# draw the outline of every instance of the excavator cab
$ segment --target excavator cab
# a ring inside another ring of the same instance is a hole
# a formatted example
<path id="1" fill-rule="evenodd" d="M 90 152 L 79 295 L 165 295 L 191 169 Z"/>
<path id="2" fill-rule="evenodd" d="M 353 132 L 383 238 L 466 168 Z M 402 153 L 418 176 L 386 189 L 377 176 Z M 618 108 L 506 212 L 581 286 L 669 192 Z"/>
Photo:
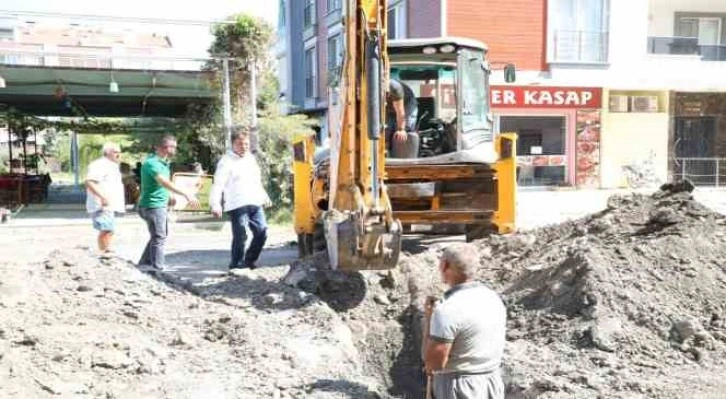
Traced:
<path id="1" fill-rule="evenodd" d="M 491 72 L 485 45 L 475 40 L 448 37 L 428 39 L 410 39 L 390 42 L 388 46 L 392 75 L 414 92 L 417 112 L 415 128 L 410 131 L 406 151 L 397 151 L 396 143 L 391 143 L 391 150 L 386 160 L 386 184 L 396 218 L 401 221 L 405 232 L 429 234 L 466 234 L 468 239 L 476 239 L 490 233 L 504 233 L 514 231 L 515 175 L 514 134 L 497 134 L 494 128 L 489 101 L 489 76 Z M 514 77 L 513 66 L 507 66 L 505 74 L 511 82 Z"/>

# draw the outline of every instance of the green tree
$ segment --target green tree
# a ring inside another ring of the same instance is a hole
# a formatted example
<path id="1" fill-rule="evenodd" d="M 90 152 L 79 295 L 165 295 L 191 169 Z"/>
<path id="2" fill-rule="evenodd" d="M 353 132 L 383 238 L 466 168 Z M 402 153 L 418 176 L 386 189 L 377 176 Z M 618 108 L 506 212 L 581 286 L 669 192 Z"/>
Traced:
<path id="1" fill-rule="evenodd" d="M 253 65 L 256 71 L 258 89 L 255 101 L 258 117 L 258 157 L 268 192 L 273 203 L 269 218 L 274 222 L 281 222 L 289 220 L 292 206 L 292 158 L 291 140 L 296 135 L 311 134 L 313 122 L 304 115 L 296 115 L 286 116 L 279 113 L 279 85 L 269 51 L 273 37 L 273 29 L 263 21 L 241 13 L 231 18 L 233 24 L 219 24 L 213 28 L 214 40 L 208 52 L 214 57 L 230 57 L 232 112 L 236 124 L 248 124 L 251 87 L 249 66 Z M 210 105 L 190 108 L 187 126 L 200 144 L 209 147 L 213 155 L 220 155 L 224 149 L 224 130 L 221 120 L 221 102 Z M 220 61 L 215 61 L 207 64 L 207 69 L 219 72 L 223 69 Z M 214 84 L 219 84 L 222 79 L 218 79 Z"/>
<path id="2" fill-rule="evenodd" d="M 263 20 L 244 14 L 237 14 L 227 19 L 234 23 L 216 24 L 212 30 L 214 39 L 209 49 L 210 56 L 229 58 L 230 80 L 233 113 L 237 122 L 243 122 L 248 120 L 250 99 L 251 87 L 251 73 L 254 69 L 256 76 L 260 76 L 262 71 L 271 70 L 269 52 L 273 39 L 273 28 Z M 208 69 L 220 72 L 222 71 L 222 62 L 215 60 L 207 65 Z"/>

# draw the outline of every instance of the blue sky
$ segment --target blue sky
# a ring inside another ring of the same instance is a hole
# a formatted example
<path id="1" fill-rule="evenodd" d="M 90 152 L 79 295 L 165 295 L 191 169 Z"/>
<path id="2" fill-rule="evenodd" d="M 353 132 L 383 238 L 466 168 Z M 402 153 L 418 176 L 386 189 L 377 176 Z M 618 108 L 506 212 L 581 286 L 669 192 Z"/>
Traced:
<path id="1" fill-rule="evenodd" d="M 3 0 L 0 4 L 0 11 L 26 11 L 72 14 L 86 14 L 110 16 L 136 17 L 183 20 L 219 20 L 237 12 L 245 12 L 263 18 L 276 27 L 278 0 L 207 0 L 186 2 L 178 0 L 124 0 L 111 2 L 103 0 Z M 175 47 L 180 54 L 197 55 L 206 51 L 210 38 L 206 28 L 195 26 L 153 25 L 131 25 L 135 29 L 169 34 Z M 129 27 L 129 23 L 121 26 Z"/>

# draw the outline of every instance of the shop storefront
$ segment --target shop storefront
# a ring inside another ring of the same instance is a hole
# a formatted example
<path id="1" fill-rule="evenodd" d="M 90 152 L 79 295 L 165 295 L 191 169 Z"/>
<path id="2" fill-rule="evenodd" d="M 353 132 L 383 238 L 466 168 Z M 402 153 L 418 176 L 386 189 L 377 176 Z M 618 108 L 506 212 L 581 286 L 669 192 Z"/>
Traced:
<path id="1" fill-rule="evenodd" d="M 576 87 L 500 86 L 493 86 L 491 103 L 496 123 L 500 132 L 513 132 L 518 134 L 517 154 L 518 158 L 518 185 L 523 186 L 561 186 L 600 187 L 600 113 L 602 106 L 602 88 Z"/>
<path id="2" fill-rule="evenodd" d="M 673 156 L 670 167 L 671 176 L 677 179 L 684 177 L 689 179 L 697 185 L 721 186 L 726 184 L 726 131 L 726 93 L 686 93 L 680 92 L 672 94 L 674 114 L 671 136 L 669 142 L 670 152 Z"/>

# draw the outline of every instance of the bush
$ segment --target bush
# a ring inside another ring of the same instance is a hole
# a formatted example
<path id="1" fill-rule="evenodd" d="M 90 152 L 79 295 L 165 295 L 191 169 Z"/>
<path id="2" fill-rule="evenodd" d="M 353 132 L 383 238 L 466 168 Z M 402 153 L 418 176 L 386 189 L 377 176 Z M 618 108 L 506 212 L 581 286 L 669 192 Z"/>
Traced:
<path id="1" fill-rule="evenodd" d="M 269 212 L 271 219 L 277 218 L 281 222 L 289 222 L 292 217 L 293 196 L 292 189 L 292 140 L 296 135 L 313 134 L 312 127 L 315 122 L 304 115 L 281 115 L 274 110 L 259 119 L 259 151 L 258 158 L 268 193 L 272 201 L 272 206 Z"/>

